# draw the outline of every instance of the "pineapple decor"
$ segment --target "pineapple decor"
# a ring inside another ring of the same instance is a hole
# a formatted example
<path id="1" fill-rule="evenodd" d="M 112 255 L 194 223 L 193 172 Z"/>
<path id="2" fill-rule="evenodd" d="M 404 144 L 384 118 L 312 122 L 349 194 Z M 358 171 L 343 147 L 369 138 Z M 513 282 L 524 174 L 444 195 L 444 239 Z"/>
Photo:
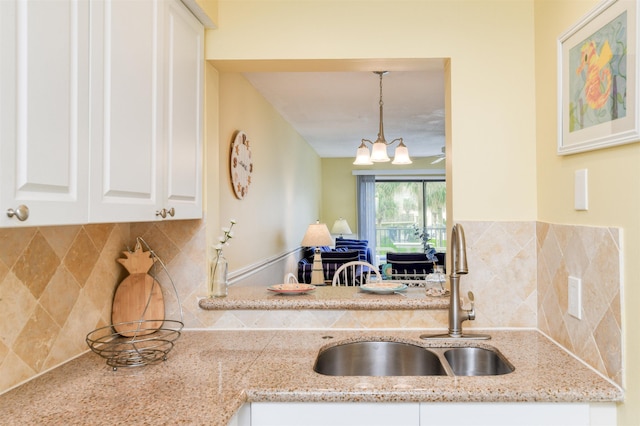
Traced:
<path id="1" fill-rule="evenodd" d="M 139 336 L 153 333 L 163 326 L 164 318 L 164 301 L 161 286 L 152 276 L 147 273 L 157 259 L 148 251 L 143 251 L 138 240 L 134 252 L 126 251 L 122 252 L 126 258 L 120 258 L 116 260 L 126 268 L 129 274 L 118 286 L 115 293 L 112 308 L 112 323 L 116 332 L 125 337 Z"/>

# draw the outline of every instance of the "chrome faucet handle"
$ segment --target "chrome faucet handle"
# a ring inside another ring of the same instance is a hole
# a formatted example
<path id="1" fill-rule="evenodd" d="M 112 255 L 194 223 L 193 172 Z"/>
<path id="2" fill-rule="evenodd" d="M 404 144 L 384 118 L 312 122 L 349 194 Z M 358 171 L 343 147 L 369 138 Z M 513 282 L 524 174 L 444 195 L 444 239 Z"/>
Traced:
<path id="1" fill-rule="evenodd" d="M 468 297 L 470 301 L 471 305 L 471 307 L 469 311 L 468 312 L 468 319 L 470 320 L 474 320 L 475 318 L 475 314 L 474 303 L 475 299 L 474 295 L 472 291 L 469 291 L 468 293 Z"/>

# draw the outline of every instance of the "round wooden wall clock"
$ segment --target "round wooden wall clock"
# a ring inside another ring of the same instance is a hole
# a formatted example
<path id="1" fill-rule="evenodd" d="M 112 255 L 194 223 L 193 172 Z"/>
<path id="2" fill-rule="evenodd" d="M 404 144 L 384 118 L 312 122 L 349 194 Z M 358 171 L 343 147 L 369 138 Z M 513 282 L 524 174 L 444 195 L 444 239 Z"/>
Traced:
<path id="1" fill-rule="evenodd" d="M 251 183 L 251 177 L 253 169 L 250 146 L 250 142 L 246 134 L 242 131 L 238 131 L 231 145 L 230 162 L 230 167 L 231 181 L 235 195 L 239 199 L 243 199 L 246 194 Z"/>

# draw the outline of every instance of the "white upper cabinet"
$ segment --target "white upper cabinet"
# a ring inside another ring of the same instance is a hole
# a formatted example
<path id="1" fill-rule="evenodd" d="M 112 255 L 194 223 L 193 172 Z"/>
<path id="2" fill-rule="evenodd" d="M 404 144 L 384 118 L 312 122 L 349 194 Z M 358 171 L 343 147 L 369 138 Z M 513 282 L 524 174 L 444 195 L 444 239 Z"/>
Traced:
<path id="1" fill-rule="evenodd" d="M 124 0 L 58 1 L 0 0 L 0 227 L 29 226 L 198 218 L 202 218 L 202 180 L 204 27 L 179 0 Z M 25 210 L 27 206 L 30 215 L 23 221 Z"/>
<path id="2" fill-rule="evenodd" d="M 90 220 L 94 222 L 154 220 L 155 209 L 159 206 L 158 191 L 159 163 L 162 140 L 162 81 L 163 45 L 161 35 L 163 2 L 149 1 L 126 2 L 122 1 L 96 0 L 91 3 L 91 167 Z"/>
<path id="3" fill-rule="evenodd" d="M 165 178 L 163 182 L 163 208 L 174 209 L 175 217 L 181 219 L 202 217 L 203 133 L 203 112 L 204 32 L 203 25 L 177 0 L 169 1 L 165 30 L 166 59 L 165 83 L 164 156 Z"/>
<path id="4" fill-rule="evenodd" d="M 89 105 L 88 100 L 89 54 L 88 45 L 89 3 L 82 1 L 45 1 L 35 2 L 2 0 L 0 4 L 0 227 L 87 223 Z M 20 212 L 10 217 L 12 211 Z"/>
<path id="5" fill-rule="evenodd" d="M 89 217 L 91 222 L 130 221 L 148 221 L 167 218 L 202 218 L 202 131 L 203 49 L 204 28 L 178 0 L 125 2 L 100 0 L 92 2 L 91 17 L 92 62 L 91 109 L 91 184 Z"/>

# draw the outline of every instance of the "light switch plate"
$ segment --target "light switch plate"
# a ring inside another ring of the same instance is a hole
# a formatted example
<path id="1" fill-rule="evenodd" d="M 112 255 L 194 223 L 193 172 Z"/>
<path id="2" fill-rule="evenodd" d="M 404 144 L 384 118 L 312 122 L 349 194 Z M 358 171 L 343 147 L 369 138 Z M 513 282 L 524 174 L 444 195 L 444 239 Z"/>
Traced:
<path id="1" fill-rule="evenodd" d="M 581 320 L 582 318 L 581 283 L 581 279 L 569 275 L 568 280 L 568 313 L 574 317 Z"/>
<path id="2" fill-rule="evenodd" d="M 575 210 L 582 211 L 588 210 L 588 170 L 586 169 L 575 170 L 574 185 L 574 206 Z"/>

